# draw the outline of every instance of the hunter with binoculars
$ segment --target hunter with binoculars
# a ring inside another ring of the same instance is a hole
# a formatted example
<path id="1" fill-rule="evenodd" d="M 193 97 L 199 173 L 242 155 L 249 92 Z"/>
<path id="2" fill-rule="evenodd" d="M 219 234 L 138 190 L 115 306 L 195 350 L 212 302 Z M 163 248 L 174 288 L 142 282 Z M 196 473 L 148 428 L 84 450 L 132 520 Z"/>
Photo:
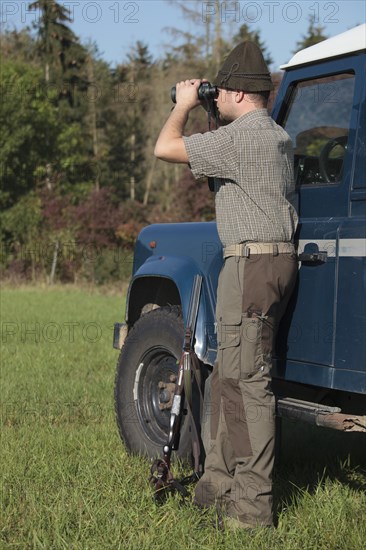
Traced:
<path id="1" fill-rule="evenodd" d="M 209 379 L 211 399 L 210 438 L 204 442 L 206 455 L 204 472 L 195 489 L 194 503 L 201 508 L 217 507 L 227 528 L 247 528 L 273 525 L 272 478 L 275 444 L 275 401 L 271 386 L 271 360 L 278 327 L 294 287 L 298 268 L 293 242 L 298 220 L 295 205 L 295 192 L 292 143 L 286 131 L 274 122 L 267 112 L 268 97 L 273 86 L 268 68 L 257 45 L 251 41 L 240 44 L 228 55 L 212 84 L 197 78 L 177 83 L 171 97 L 176 103 L 156 142 L 155 155 L 164 161 L 187 164 L 195 178 L 210 177 L 214 188 L 217 228 L 223 248 L 224 263 L 219 277 L 216 312 L 217 332 L 217 360 Z M 215 115 L 218 129 L 185 137 L 184 131 L 190 111 L 201 105 Z M 248 406 L 255 407 L 256 417 L 247 418 Z"/>

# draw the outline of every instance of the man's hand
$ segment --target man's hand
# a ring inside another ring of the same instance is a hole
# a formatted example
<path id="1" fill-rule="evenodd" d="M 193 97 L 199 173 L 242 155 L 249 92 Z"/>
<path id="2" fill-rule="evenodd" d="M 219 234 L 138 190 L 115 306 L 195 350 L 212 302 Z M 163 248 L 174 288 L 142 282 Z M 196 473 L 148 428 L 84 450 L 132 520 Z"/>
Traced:
<path id="1" fill-rule="evenodd" d="M 198 89 L 202 81 L 199 79 L 192 79 L 190 80 L 182 81 L 176 84 L 176 102 L 177 106 L 181 107 L 185 107 L 187 110 L 191 110 L 197 106 L 201 105 L 201 102 L 198 98 Z"/>

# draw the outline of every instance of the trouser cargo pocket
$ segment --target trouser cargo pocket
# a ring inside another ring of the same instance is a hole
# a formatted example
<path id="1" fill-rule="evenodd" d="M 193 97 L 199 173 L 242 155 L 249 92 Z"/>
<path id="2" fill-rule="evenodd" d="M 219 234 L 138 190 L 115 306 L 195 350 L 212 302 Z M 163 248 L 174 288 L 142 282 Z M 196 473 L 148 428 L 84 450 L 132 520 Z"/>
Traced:
<path id="1" fill-rule="evenodd" d="M 269 349 L 264 349 L 263 342 L 263 324 L 266 321 L 262 318 L 250 317 L 243 315 L 239 322 L 228 324 L 218 323 L 218 365 L 220 378 L 228 378 L 237 380 L 250 378 L 254 375 L 267 367 L 270 367 L 271 359 L 271 354 Z"/>
<path id="2" fill-rule="evenodd" d="M 218 323 L 218 365 L 220 378 L 240 379 L 240 364 L 241 360 L 240 355 L 241 329 L 241 321 L 234 324 L 230 324 Z"/>
<path id="3" fill-rule="evenodd" d="M 262 341 L 263 319 L 261 318 L 243 316 L 241 328 L 240 359 L 240 379 L 246 379 L 250 378 L 257 372 L 264 368 L 266 362 L 268 362 L 268 357 L 265 357 L 263 353 Z"/>

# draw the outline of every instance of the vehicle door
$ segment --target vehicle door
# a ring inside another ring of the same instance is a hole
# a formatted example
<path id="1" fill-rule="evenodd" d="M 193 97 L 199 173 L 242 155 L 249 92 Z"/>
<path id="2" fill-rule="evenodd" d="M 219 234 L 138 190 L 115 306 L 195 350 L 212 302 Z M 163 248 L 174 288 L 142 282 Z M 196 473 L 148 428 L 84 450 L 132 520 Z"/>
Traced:
<path id="1" fill-rule="evenodd" d="M 298 191 L 298 207 L 300 219 L 297 235 L 299 257 L 302 261 L 299 265 L 298 283 L 289 309 L 287 343 L 287 360 L 278 375 L 287 379 L 305 383 L 331 387 L 335 360 L 335 344 L 337 313 L 337 277 L 339 262 L 339 234 L 344 223 L 349 217 L 350 192 L 353 174 L 353 154 L 359 114 L 357 107 L 360 102 L 362 90 L 362 62 L 360 56 L 354 55 L 349 57 L 321 63 L 310 66 L 291 69 L 286 73 L 282 88 L 285 94 L 273 116 L 288 132 L 294 144 L 295 162 L 295 174 Z"/>

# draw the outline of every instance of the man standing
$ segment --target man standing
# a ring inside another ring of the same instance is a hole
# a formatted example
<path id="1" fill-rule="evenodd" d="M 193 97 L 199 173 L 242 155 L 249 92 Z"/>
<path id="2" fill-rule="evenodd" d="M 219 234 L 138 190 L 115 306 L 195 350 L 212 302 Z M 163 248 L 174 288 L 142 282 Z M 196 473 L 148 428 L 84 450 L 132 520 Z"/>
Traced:
<path id="1" fill-rule="evenodd" d="M 184 137 L 183 133 L 190 111 L 201 104 L 197 94 L 201 79 L 187 80 L 176 85 L 176 105 L 160 133 L 155 149 L 155 156 L 169 162 L 187 163 L 196 179 L 204 176 L 214 178 L 216 215 L 218 232 L 223 246 L 224 264 L 219 278 L 216 313 L 218 340 L 218 353 L 211 380 L 211 440 L 206 452 L 205 473 L 196 486 L 195 503 L 203 507 L 218 505 L 226 510 L 228 527 L 272 526 L 272 473 L 274 460 L 275 402 L 271 387 L 271 360 L 277 329 L 295 284 L 297 269 L 293 240 L 298 220 L 294 204 L 293 150 L 288 134 L 270 118 L 266 109 L 269 93 L 273 88 L 271 78 L 261 52 L 255 43 L 243 42 L 231 52 L 219 71 L 214 83 L 218 88 L 216 104 L 222 126 L 215 131 Z"/>

